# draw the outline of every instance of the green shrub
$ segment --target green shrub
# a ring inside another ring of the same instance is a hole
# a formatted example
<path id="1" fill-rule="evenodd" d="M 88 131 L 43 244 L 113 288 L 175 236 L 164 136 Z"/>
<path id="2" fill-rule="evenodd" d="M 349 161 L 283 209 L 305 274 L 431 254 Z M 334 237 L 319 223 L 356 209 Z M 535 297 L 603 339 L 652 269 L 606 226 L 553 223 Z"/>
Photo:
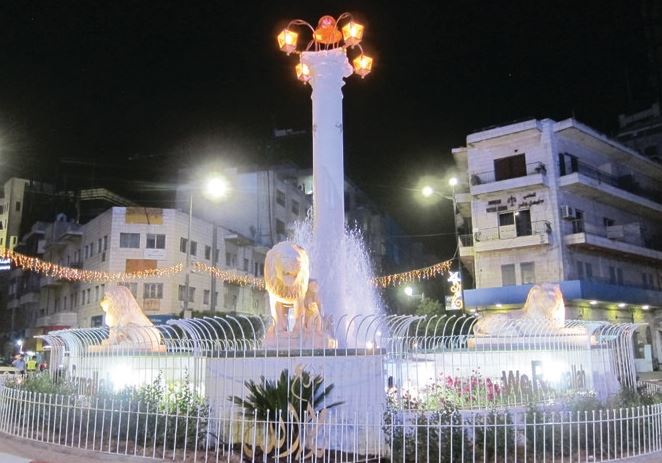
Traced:
<path id="1" fill-rule="evenodd" d="M 255 445 L 244 445 L 243 452 L 250 458 L 262 455 L 283 455 L 295 453 L 297 456 L 308 449 L 303 441 L 303 429 L 315 421 L 316 416 L 342 403 L 343 402 L 328 402 L 328 398 L 334 387 L 333 383 L 324 387 L 324 381 L 321 375 L 312 376 L 309 372 L 299 368 L 291 377 L 288 370 L 284 368 L 276 382 L 261 376 L 259 381 L 248 380 L 244 383 L 248 391 L 246 398 L 231 395 L 228 399 L 241 407 L 243 416 L 249 420 L 255 419 L 261 422 L 256 428 L 250 427 L 245 434 L 246 442 L 255 442 Z M 310 435 L 316 431 L 313 425 Z"/>

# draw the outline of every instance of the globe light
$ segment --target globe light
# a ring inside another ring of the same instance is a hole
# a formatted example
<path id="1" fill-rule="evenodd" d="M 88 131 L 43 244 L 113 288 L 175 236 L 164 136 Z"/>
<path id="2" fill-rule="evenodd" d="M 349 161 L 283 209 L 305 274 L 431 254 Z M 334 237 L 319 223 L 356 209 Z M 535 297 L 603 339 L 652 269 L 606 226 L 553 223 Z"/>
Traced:
<path id="1" fill-rule="evenodd" d="M 618 306 L 619 308 L 623 308 L 627 306 L 626 305 L 625 303 L 619 303 Z"/>
<path id="2" fill-rule="evenodd" d="M 356 57 L 353 61 L 354 72 L 363 78 L 371 72 L 373 60 L 372 58 L 364 54 L 360 54 L 360 55 Z"/>
<path id="3" fill-rule="evenodd" d="M 280 50 L 284 52 L 289 55 L 296 50 L 296 47 L 298 38 L 298 34 L 286 28 L 284 29 L 278 34 L 277 39 Z"/>
<path id="4" fill-rule="evenodd" d="M 427 185 L 421 189 L 421 193 L 424 197 L 428 198 L 432 196 L 434 194 L 434 190 L 431 186 Z"/>
<path id="5" fill-rule="evenodd" d="M 296 65 L 295 70 L 296 71 L 297 79 L 305 83 L 309 81 L 311 77 L 310 70 L 308 65 L 300 62 Z"/>
<path id="6" fill-rule="evenodd" d="M 364 26 L 360 24 L 353 21 L 350 21 L 342 27 L 343 40 L 347 46 L 354 46 L 358 45 L 361 41 L 363 36 Z"/>
<path id="7" fill-rule="evenodd" d="M 413 294 L 413 288 L 410 286 L 408 286 L 404 288 L 404 291 L 405 295 L 409 296 L 410 298 Z"/>
<path id="8" fill-rule="evenodd" d="M 229 190 L 229 186 L 225 178 L 221 177 L 216 176 L 209 178 L 206 182 L 204 191 L 206 196 L 210 199 L 215 200 L 223 198 L 228 194 Z"/>
<path id="9" fill-rule="evenodd" d="M 449 185 L 453 187 L 457 185 L 458 183 L 458 179 L 455 177 L 453 177 L 449 179 Z"/>
<path id="10" fill-rule="evenodd" d="M 644 310 L 649 310 L 650 308 L 650 307 L 647 303 L 646 305 L 642 305 L 641 309 L 642 308 Z"/>
<path id="11" fill-rule="evenodd" d="M 334 44 L 340 42 L 342 36 L 341 32 L 337 30 L 336 26 L 337 24 L 336 20 L 331 16 L 325 15 L 318 20 L 318 25 L 314 32 L 314 38 L 315 42 L 327 45 Z"/>

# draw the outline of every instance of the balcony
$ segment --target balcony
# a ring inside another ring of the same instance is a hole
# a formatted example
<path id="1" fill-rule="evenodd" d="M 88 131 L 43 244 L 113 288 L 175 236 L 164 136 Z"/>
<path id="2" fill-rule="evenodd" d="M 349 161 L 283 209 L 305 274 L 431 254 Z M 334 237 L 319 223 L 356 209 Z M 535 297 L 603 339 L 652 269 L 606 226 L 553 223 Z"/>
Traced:
<path id="1" fill-rule="evenodd" d="M 42 277 L 39 284 L 41 289 L 42 288 L 53 288 L 58 287 L 64 284 L 65 283 L 61 280 L 51 277 Z"/>
<path id="2" fill-rule="evenodd" d="M 47 247 L 58 248 L 64 247 L 70 242 L 80 240 L 82 236 L 82 226 L 79 224 L 71 222 L 60 222 L 56 221 L 53 226 L 54 228 L 54 240 L 47 242 Z"/>
<path id="3" fill-rule="evenodd" d="M 559 186 L 571 192 L 593 200 L 624 209 L 631 210 L 637 214 L 656 219 L 662 212 L 662 191 L 655 191 L 641 187 L 634 176 L 630 175 L 622 176 L 615 176 L 580 162 L 576 162 L 570 167 L 571 172 L 561 176 L 559 180 Z"/>
<path id="4" fill-rule="evenodd" d="M 549 245 L 549 237 L 551 230 L 549 222 L 545 221 L 530 222 L 530 227 L 505 226 L 481 229 L 473 234 L 473 248 L 474 252 L 481 252 L 544 245 Z"/>
<path id="5" fill-rule="evenodd" d="M 505 178 L 498 177 L 496 170 L 473 173 L 470 174 L 470 191 L 471 195 L 478 196 L 484 195 L 505 190 L 509 190 L 514 191 L 527 189 L 533 186 L 541 186 L 545 185 L 546 175 L 546 168 L 543 162 L 535 162 L 526 164 L 522 175 Z"/>
<path id="6" fill-rule="evenodd" d="M 474 242 L 472 234 L 463 234 L 458 237 L 459 255 L 462 263 L 473 275 L 474 263 L 475 262 L 474 255 Z"/>
<path id="7" fill-rule="evenodd" d="M 564 242 L 567 246 L 603 252 L 622 257 L 627 257 L 645 261 L 658 265 L 662 260 L 662 251 L 650 244 L 641 226 L 636 223 L 611 226 L 600 226 L 587 222 L 582 219 L 576 219 L 567 222 L 563 228 L 564 234 Z"/>
<path id="8" fill-rule="evenodd" d="M 23 294 L 22 294 L 19 299 L 19 304 L 21 305 L 38 304 L 39 302 L 40 297 L 39 292 L 28 292 Z"/>
<path id="9" fill-rule="evenodd" d="M 59 312 L 57 313 L 37 318 L 36 326 L 41 327 L 73 327 L 77 326 L 77 312 Z"/>

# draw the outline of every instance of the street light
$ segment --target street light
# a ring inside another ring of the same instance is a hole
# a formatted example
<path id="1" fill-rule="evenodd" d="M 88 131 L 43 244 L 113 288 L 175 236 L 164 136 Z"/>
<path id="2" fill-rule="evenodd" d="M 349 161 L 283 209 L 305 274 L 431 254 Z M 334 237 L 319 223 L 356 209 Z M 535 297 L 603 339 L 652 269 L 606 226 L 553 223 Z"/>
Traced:
<path id="1" fill-rule="evenodd" d="M 451 290 L 454 292 L 452 299 L 453 310 L 464 310 L 464 287 L 462 273 L 462 266 L 460 256 L 459 237 L 457 219 L 457 204 L 455 191 L 455 187 L 458 185 L 459 181 L 456 177 L 451 177 L 448 181 L 448 185 L 452 188 L 451 196 L 444 195 L 436 191 L 433 186 L 427 184 L 421 187 L 421 195 L 426 198 L 430 198 L 435 194 L 445 199 L 452 201 L 453 212 L 453 228 L 455 244 L 454 249 L 454 259 L 457 258 L 458 268 L 457 275 L 452 275 L 449 280 L 452 284 Z"/>
<path id="2" fill-rule="evenodd" d="M 191 263 L 191 233 L 193 213 L 193 199 L 196 188 L 189 186 L 189 211 L 187 235 L 186 258 L 185 291 L 184 296 L 184 318 L 189 318 L 191 314 L 189 312 L 190 283 Z M 204 196 L 213 201 L 218 201 L 226 197 L 229 193 L 230 189 L 229 184 L 225 178 L 216 174 L 211 174 L 205 181 L 202 190 Z M 214 222 L 211 259 L 212 267 L 214 266 L 217 245 L 216 240 L 216 225 Z M 215 280 L 212 274 L 211 300 L 214 301 L 215 289 Z M 212 303 L 212 311 L 214 306 Z"/>

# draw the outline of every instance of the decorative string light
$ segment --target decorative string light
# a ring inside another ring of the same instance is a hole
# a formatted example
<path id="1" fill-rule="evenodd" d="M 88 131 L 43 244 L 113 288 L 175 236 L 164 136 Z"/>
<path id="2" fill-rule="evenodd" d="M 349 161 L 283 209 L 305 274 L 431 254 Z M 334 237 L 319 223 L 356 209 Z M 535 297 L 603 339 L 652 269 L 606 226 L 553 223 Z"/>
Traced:
<path id="1" fill-rule="evenodd" d="M 44 275 L 55 279 L 73 282 L 121 282 L 137 280 L 156 277 L 167 277 L 179 273 L 184 269 L 181 263 L 169 267 L 158 269 L 149 269 L 133 272 L 107 272 L 91 270 L 79 269 L 62 266 L 33 257 L 26 256 L 8 249 L 5 249 L 0 252 L 3 257 L 11 260 L 17 267 Z"/>
<path id="2" fill-rule="evenodd" d="M 184 265 L 180 263 L 169 267 L 157 269 L 150 269 L 133 272 L 108 272 L 70 268 L 45 261 L 35 257 L 30 257 L 8 249 L 0 249 L 0 257 L 11 260 L 16 267 L 42 274 L 56 279 L 68 281 L 99 282 L 123 282 L 158 277 L 164 278 L 181 273 L 184 269 Z M 449 271 L 453 260 L 447 260 L 430 266 L 400 273 L 372 278 L 369 282 L 380 289 L 432 278 Z M 260 290 L 265 290 L 264 279 L 240 272 L 213 267 L 201 262 L 195 262 L 192 266 L 193 271 L 204 272 L 224 281 L 242 286 L 252 286 Z"/>
<path id="3" fill-rule="evenodd" d="M 255 277 L 247 274 L 234 271 L 225 270 L 210 266 L 201 262 L 195 262 L 193 265 L 193 270 L 209 273 L 216 278 L 224 281 L 242 286 L 252 286 L 258 289 L 264 290 L 265 286 L 264 279 Z"/>
<path id="4" fill-rule="evenodd" d="M 385 288 L 391 286 L 396 286 L 424 279 L 429 279 L 435 277 L 440 274 L 448 272 L 451 268 L 452 260 L 448 260 L 430 266 L 405 272 L 370 279 L 372 284 L 379 288 Z"/>

